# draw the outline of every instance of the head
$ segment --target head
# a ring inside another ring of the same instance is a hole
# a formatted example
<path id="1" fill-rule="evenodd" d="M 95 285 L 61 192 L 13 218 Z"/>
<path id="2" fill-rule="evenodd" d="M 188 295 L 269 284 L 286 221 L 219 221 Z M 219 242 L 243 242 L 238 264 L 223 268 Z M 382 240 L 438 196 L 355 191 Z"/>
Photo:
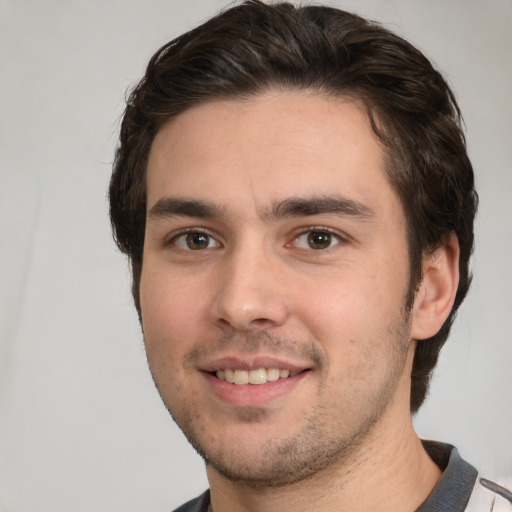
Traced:
<path id="1" fill-rule="evenodd" d="M 143 263 L 144 236 L 146 220 L 146 168 L 154 137 L 166 123 L 192 107 L 217 99 L 248 99 L 269 91 L 313 91 L 329 97 L 357 100 L 364 106 L 376 137 L 385 149 L 387 178 L 398 197 L 406 216 L 410 279 L 405 308 L 411 308 L 422 276 L 422 261 L 452 235 L 456 236 L 460 247 L 458 288 L 452 311 L 437 334 L 428 339 L 418 341 L 412 370 L 411 409 L 414 413 L 425 400 L 431 375 L 456 313 L 467 292 L 470 283 L 469 260 L 473 245 L 473 222 L 477 204 L 472 167 L 467 155 L 459 111 L 453 93 L 441 75 L 420 52 L 403 39 L 376 24 L 337 9 L 315 6 L 295 7 L 287 3 L 269 5 L 256 1 L 248 1 L 225 12 L 165 45 L 151 59 L 144 77 L 130 95 L 122 123 L 120 142 L 116 156 L 110 190 L 111 218 L 118 247 L 129 256 L 133 275 L 133 296 L 140 316 L 139 286 Z"/>

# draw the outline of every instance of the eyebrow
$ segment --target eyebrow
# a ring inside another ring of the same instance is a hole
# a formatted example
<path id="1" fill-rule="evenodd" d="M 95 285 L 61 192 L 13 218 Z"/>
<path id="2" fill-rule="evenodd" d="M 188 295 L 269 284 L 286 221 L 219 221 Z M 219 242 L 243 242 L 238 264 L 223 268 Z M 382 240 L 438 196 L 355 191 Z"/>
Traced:
<path id="1" fill-rule="evenodd" d="M 295 198 L 291 198 L 276 202 L 264 212 L 263 218 L 270 221 L 275 221 L 286 218 L 324 214 L 333 214 L 346 217 L 351 217 L 360 220 L 372 220 L 375 216 L 375 212 L 367 206 L 357 201 L 343 197 L 337 196 L 312 196 L 314 197 Z"/>
<path id="2" fill-rule="evenodd" d="M 313 196 L 311 197 L 297 197 L 276 201 L 262 211 L 261 218 L 268 222 L 275 222 L 286 218 L 310 216 L 324 214 L 333 214 L 341 216 L 354 218 L 358 220 L 372 220 L 375 216 L 374 210 L 357 201 L 338 196 Z M 200 218 L 219 218 L 225 216 L 225 208 L 208 201 L 192 199 L 168 197 L 163 197 L 152 206 L 148 213 L 149 218 L 193 217 Z"/>
<path id="3" fill-rule="evenodd" d="M 170 218 L 179 216 L 186 217 L 211 218 L 217 218 L 223 216 L 223 209 L 216 205 L 208 201 L 189 199 L 180 199 L 172 197 L 165 197 L 158 200 L 151 208 L 148 213 L 148 218 Z"/>

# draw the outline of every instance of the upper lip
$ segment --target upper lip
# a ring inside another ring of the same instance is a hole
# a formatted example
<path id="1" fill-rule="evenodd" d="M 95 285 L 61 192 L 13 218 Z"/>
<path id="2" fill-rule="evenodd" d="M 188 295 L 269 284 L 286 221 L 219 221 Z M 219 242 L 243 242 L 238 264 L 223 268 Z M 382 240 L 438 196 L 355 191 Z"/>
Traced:
<path id="1" fill-rule="evenodd" d="M 300 372 L 311 368 L 312 364 L 297 362 L 292 362 L 273 356 L 248 354 L 246 355 L 226 356 L 204 361 L 198 365 L 200 370 L 209 373 L 227 369 L 234 370 L 244 370 L 249 371 L 263 368 L 267 369 L 271 368 L 284 369 L 288 370 L 292 373 Z"/>

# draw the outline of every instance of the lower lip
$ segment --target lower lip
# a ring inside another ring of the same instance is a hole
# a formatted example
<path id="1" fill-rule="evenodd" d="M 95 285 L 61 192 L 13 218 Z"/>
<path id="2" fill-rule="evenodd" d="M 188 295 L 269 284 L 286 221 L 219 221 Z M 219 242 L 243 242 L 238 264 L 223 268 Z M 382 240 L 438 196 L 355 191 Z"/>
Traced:
<path id="1" fill-rule="evenodd" d="M 214 393 L 224 403 L 241 407 L 256 407 L 265 405 L 273 400 L 283 396 L 292 391 L 309 373 L 309 371 L 304 371 L 294 376 L 275 381 L 257 385 L 236 385 L 220 380 L 215 376 L 209 373 L 203 373 L 204 376 Z"/>

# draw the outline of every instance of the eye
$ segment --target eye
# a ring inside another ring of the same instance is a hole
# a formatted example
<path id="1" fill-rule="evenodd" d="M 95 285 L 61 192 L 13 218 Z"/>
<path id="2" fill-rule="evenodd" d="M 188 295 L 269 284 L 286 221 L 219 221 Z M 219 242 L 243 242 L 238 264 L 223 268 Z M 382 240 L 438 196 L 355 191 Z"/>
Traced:
<path id="1" fill-rule="evenodd" d="M 198 231 L 200 232 L 190 232 L 184 233 L 175 237 L 172 241 L 174 245 L 181 249 L 191 251 L 195 251 L 213 248 L 220 247 L 220 243 L 215 240 L 212 236 L 205 233 Z"/>
<path id="2" fill-rule="evenodd" d="M 328 249 L 342 242 L 342 238 L 339 236 L 329 231 L 323 230 L 311 230 L 298 235 L 295 239 L 293 245 L 301 249 L 323 250 Z"/>

